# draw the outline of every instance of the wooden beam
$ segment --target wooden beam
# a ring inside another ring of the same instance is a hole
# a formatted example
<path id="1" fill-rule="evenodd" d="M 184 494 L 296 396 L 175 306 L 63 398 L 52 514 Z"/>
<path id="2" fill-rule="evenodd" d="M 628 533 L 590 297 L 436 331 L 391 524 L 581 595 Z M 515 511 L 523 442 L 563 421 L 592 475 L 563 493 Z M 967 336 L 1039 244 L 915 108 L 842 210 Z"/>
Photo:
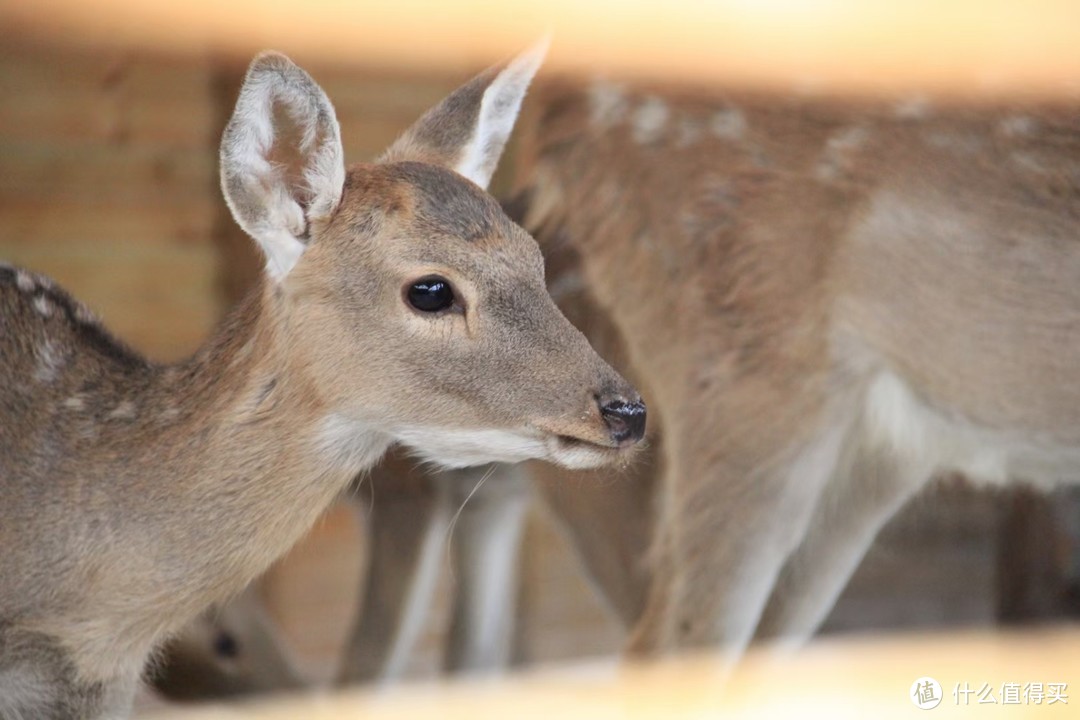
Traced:
<path id="1" fill-rule="evenodd" d="M 374 63 L 423 70 L 462 70 L 514 53 L 549 28 L 556 35 L 549 69 L 603 71 L 639 76 L 850 90 L 910 90 L 988 93 L 1075 93 L 1080 79 L 1080 4 L 1072 0 L 1016 0 L 988 3 L 981 0 L 713 0 L 669 0 L 663 3 L 646 0 L 507 0 L 495 4 L 486 0 L 398 0 L 392 3 L 331 0 L 285 3 L 256 0 L 94 0 L 0 0 L 0 21 L 7 41 L 20 36 L 45 37 L 64 43 L 135 47 L 187 52 L 221 49 L 247 53 L 268 46 L 305 57 L 352 63 Z"/>

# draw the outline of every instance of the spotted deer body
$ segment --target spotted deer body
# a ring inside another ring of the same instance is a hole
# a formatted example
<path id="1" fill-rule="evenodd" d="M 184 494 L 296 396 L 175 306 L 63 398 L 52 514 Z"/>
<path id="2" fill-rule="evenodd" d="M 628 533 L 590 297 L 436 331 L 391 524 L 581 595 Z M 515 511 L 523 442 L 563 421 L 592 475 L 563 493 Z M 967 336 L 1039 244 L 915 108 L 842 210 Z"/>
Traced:
<path id="1" fill-rule="evenodd" d="M 549 258 L 561 253 L 573 259 L 563 273 L 549 273 L 549 288 L 573 321 L 576 307 L 592 307 L 615 332 L 585 332 L 605 356 L 636 381 L 649 399 L 662 449 L 644 493 L 616 518 L 603 511 L 611 501 L 551 496 L 586 559 L 601 560 L 610 597 L 640 597 L 622 612 L 632 629 L 631 650 L 651 652 L 719 643 L 735 658 L 755 635 L 801 642 L 819 625 L 881 526 L 916 492 L 939 473 L 958 472 L 978 482 L 1030 482 L 1044 488 L 1080 479 L 1080 133 L 1076 102 L 894 102 L 732 92 L 721 96 L 601 84 L 555 84 L 539 95 L 517 173 L 530 208 L 525 219 Z M 652 527 L 645 573 L 603 563 L 625 545 L 640 549 L 643 527 Z M 612 518 L 604 533 L 588 530 L 596 518 Z"/>
<path id="2" fill-rule="evenodd" d="M 433 463 L 450 467 L 542 457 L 576 467 L 618 461 L 640 436 L 645 411 L 633 389 L 604 363 L 558 311 L 545 291 L 540 250 L 484 191 L 541 56 L 535 51 L 479 76 L 420 119 L 377 163 L 345 167 L 332 105 L 309 76 L 281 55 L 265 54 L 253 62 L 222 143 L 222 184 L 230 209 L 267 257 L 266 277 L 195 356 L 174 366 L 149 362 L 111 337 L 85 308 L 41 276 L 10 266 L 0 267 L 0 411 L 0 578 L 0 718 L 123 717 L 147 657 L 158 644 L 209 605 L 234 595 L 293 544 L 348 484 L 395 443 Z"/>

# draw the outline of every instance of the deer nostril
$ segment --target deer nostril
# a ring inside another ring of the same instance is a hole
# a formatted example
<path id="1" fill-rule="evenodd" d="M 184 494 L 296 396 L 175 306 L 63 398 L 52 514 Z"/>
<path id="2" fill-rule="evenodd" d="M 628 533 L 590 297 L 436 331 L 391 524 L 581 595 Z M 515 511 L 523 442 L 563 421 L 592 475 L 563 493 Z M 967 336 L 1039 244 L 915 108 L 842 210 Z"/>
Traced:
<path id="1" fill-rule="evenodd" d="M 635 443 L 641 440 L 644 434 L 646 422 L 646 407 L 640 400 L 628 402 L 620 398 L 606 401 L 598 400 L 600 404 L 600 413 L 608 427 L 612 438 L 619 445 L 626 445 Z"/>

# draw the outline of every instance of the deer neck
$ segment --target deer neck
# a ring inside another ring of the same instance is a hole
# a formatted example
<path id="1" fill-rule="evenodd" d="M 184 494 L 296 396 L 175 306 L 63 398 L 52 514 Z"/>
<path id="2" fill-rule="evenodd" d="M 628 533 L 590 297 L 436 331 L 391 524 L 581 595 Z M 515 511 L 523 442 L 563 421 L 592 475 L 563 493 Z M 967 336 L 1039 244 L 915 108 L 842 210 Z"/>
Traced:
<path id="1" fill-rule="evenodd" d="M 355 475 L 377 461 L 391 441 L 363 423 L 336 417 L 299 360 L 288 352 L 293 343 L 281 294 L 272 286 L 259 289 L 229 315 L 217 334 L 192 359 L 173 366 L 151 366 L 98 333 L 94 343 L 104 354 L 86 353 L 84 362 L 69 361 L 56 384 L 76 393 L 59 404 L 40 442 L 56 449 L 48 467 L 38 468 L 67 499 L 36 511 L 51 533 L 63 531 L 86 547 L 86 552 L 46 558 L 42 565 L 63 569 L 48 608 L 26 608 L 28 628 L 65 639 L 65 647 L 90 682 L 136 673 L 153 647 L 211 604 L 232 597 L 284 553 L 311 527 Z M 64 508 L 80 507 L 74 516 Z"/>
<path id="2" fill-rule="evenodd" d="M 346 422 L 334 414 L 303 367 L 289 352 L 291 338 L 279 291 L 268 285 L 246 299 L 226 320 L 217 334 L 190 361 L 157 369 L 139 413 L 142 419 L 130 426 L 128 446 L 138 453 L 108 486 L 116 511 L 154 519 L 134 529 L 145 537 L 132 538 L 155 594 L 176 608 L 175 617 L 188 616 L 242 588 L 299 539 L 357 474 L 377 462 L 391 441 L 384 434 L 355 421 Z"/>

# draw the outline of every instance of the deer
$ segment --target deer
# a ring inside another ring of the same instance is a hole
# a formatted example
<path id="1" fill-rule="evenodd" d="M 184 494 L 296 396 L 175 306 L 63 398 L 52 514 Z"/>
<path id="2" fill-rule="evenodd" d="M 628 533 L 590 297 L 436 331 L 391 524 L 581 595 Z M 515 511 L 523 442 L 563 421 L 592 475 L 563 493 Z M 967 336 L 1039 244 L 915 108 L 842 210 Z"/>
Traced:
<path id="1" fill-rule="evenodd" d="M 212 606 L 169 638 L 164 646 L 157 651 L 147 677 L 155 691 L 166 699 L 177 701 L 231 698 L 262 692 L 296 692 L 306 688 L 308 684 L 282 632 L 260 596 L 259 582 L 255 581 L 238 596 L 221 605 Z"/>
<path id="2" fill-rule="evenodd" d="M 548 273 L 549 288 L 570 287 L 611 329 L 585 334 L 650 399 L 651 431 L 659 440 L 651 468 L 639 484 L 613 484 L 629 498 L 617 519 L 589 500 L 547 492 L 588 565 L 630 631 L 625 651 L 634 657 L 716 646 L 731 667 L 755 639 L 784 652 L 805 644 L 825 617 L 882 526 L 932 479 L 956 473 L 981 486 L 1026 483 L 1043 490 L 1080 480 L 1080 129 L 1077 97 L 864 97 L 742 89 L 721 90 L 570 81 L 542 87 L 519 147 L 518 189 L 528 199 L 524 222 L 549 257 L 561 253 L 574 258 L 564 274 Z M 549 482 L 567 472 L 535 467 Z M 638 564 L 604 561 L 631 552 Z"/>
<path id="3" fill-rule="evenodd" d="M 453 468 L 540 458 L 575 468 L 625 462 L 644 433 L 646 410 L 638 392 L 609 366 L 557 309 L 544 286 L 541 250 L 485 190 L 545 51 L 542 45 L 473 78 L 421 117 L 376 162 L 346 165 L 333 105 L 311 76 L 278 52 L 255 57 L 221 142 L 221 188 L 234 218 L 261 248 L 267 263 L 259 284 L 190 359 L 174 364 L 153 364 L 110 335 L 87 308 L 44 276 L 6 264 L 0 271 L 0 375 L 0 513 L 0 577 L 0 718 L 115 718 L 127 715 L 141 674 L 156 647 L 209 606 L 237 594 L 297 540 L 357 475 L 372 467 L 393 444 L 436 466 Z"/>

